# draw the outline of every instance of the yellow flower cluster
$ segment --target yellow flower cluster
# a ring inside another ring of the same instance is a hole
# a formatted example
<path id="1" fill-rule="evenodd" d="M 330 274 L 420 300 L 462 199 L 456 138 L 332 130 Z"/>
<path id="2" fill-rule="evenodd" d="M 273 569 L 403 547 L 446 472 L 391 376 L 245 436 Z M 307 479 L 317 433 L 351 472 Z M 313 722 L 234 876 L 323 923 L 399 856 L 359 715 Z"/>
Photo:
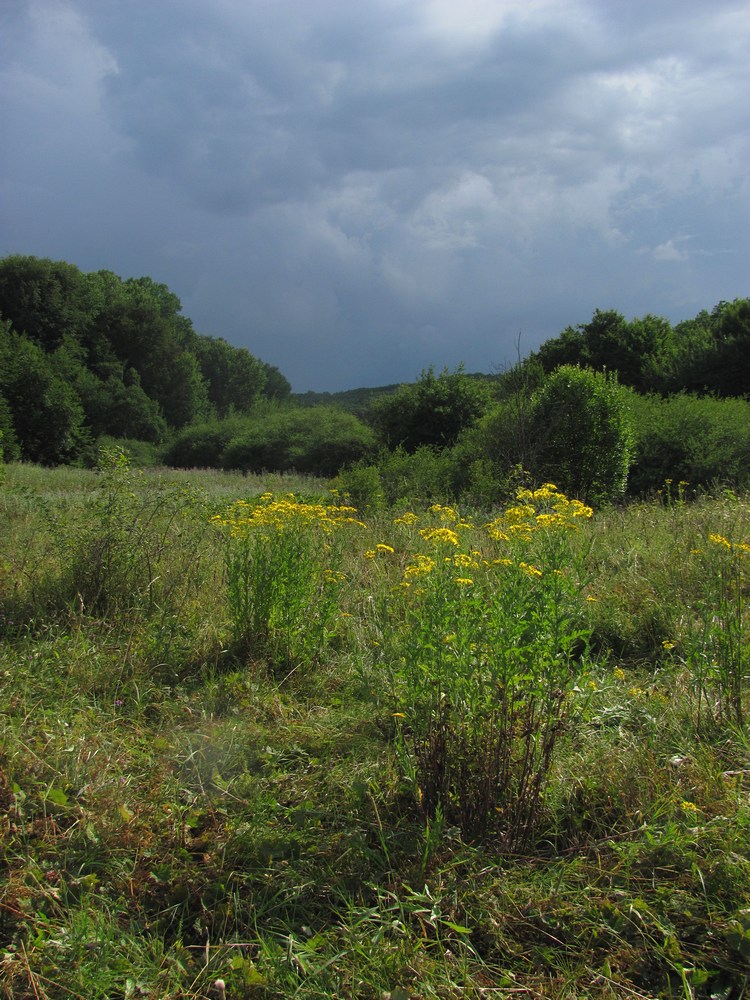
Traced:
<path id="1" fill-rule="evenodd" d="M 541 570 L 537 567 L 533 565 L 523 562 L 519 562 L 518 567 L 526 574 L 531 577 L 541 577 L 543 574 Z"/>
<path id="2" fill-rule="evenodd" d="M 366 550 L 364 553 L 364 557 L 371 560 L 376 558 L 378 554 L 395 554 L 395 549 L 391 546 L 384 543 L 377 543 L 375 548 Z"/>
<path id="3" fill-rule="evenodd" d="M 458 546 L 460 541 L 457 532 L 447 527 L 434 527 L 421 529 L 419 535 L 427 541 L 432 541 Z"/>
<path id="4" fill-rule="evenodd" d="M 730 550 L 738 551 L 746 553 L 750 553 L 750 545 L 743 543 L 733 543 L 725 537 L 719 534 L 709 534 L 709 541 L 715 544 Z"/>
<path id="5" fill-rule="evenodd" d="M 457 553 L 452 556 L 445 557 L 445 561 L 450 563 L 457 568 L 468 568 L 475 569 L 479 569 L 481 554 L 475 551 L 471 553 Z"/>
<path id="6" fill-rule="evenodd" d="M 455 509 L 449 506 L 443 506 L 439 504 L 434 504 L 429 509 L 430 513 L 436 516 L 439 521 L 454 524 L 460 519 Z"/>
<path id="7" fill-rule="evenodd" d="M 516 497 L 518 503 L 508 508 L 497 518 L 484 526 L 492 539 L 498 541 L 509 541 L 514 537 L 528 542 L 535 531 L 558 529 L 575 529 L 579 520 L 591 518 L 593 510 L 578 499 L 569 499 L 552 484 L 548 483 L 536 490 L 522 489 L 517 492 Z"/>
<path id="8" fill-rule="evenodd" d="M 403 574 L 406 579 L 430 573 L 434 570 L 436 564 L 434 559 L 429 556 L 422 554 L 416 554 L 414 558 L 414 562 L 406 566 Z"/>
<path id="9" fill-rule="evenodd" d="M 307 503 L 290 493 L 276 499 L 272 493 L 266 493 L 255 500 L 237 500 L 226 511 L 211 518 L 211 522 L 228 533 L 231 538 L 243 538 L 257 530 L 278 532 L 294 527 L 316 525 L 329 532 L 338 526 L 345 524 L 365 525 L 354 516 L 357 512 L 356 508 L 344 505 L 326 505 L 319 503 Z"/>
<path id="10" fill-rule="evenodd" d="M 412 512 L 405 512 L 404 514 L 394 519 L 394 524 L 408 526 L 412 526 L 418 520 L 417 515 Z"/>

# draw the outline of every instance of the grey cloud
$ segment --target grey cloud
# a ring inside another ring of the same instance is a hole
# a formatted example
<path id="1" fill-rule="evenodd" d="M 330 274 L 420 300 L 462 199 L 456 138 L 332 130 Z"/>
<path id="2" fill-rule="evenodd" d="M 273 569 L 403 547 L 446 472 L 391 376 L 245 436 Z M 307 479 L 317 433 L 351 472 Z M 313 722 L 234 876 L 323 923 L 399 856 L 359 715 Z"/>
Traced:
<path id="1" fill-rule="evenodd" d="M 488 368 L 514 359 L 519 331 L 525 351 L 601 306 L 635 314 L 652 311 L 678 319 L 747 291 L 747 4 L 732 2 L 556 2 L 411 0 L 354 4 L 349 0 L 257 0 L 96 2 L 92 0 L 8 0 L 2 11 L 6 45 L 0 102 L 12 140 L 0 155 L 4 209 L 0 251 L 63 257 L 87 269 L 107 267 L 125 275 L 147 273 L 173 287 L 198 328 L 242 344 L 283 370 L 297 388 L 341 388 L 411 379 L 427 364 Z"/>

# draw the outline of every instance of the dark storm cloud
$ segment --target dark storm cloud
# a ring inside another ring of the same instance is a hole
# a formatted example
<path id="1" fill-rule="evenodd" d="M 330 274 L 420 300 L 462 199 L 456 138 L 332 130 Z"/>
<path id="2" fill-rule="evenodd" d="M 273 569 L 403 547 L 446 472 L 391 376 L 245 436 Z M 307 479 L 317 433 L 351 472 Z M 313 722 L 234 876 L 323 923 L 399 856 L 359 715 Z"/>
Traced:
<path id="1" fill-rule="evenodd" d="M 7 0 L 1 15 L 5 41 L 2 106 L 8 142 L 0 158 L 4 195 L 1 250 L 65 258 L 86 269 L 106 267 L 124 275 L 145 273 L 171 285 L 198 328 L 246 346 L 284 371 L 297 388 L 338 388 L 411 379 L 428 364 L 487 369 L 514 360 L 520 331 L 522 352 L 600 307 L 685 318 L 723 298 L 747 294 L 748 42 L 750 11 L 747 3 L 508 0 L 409 0 L 240 0 L 107 3 L 98 0 Z"/>

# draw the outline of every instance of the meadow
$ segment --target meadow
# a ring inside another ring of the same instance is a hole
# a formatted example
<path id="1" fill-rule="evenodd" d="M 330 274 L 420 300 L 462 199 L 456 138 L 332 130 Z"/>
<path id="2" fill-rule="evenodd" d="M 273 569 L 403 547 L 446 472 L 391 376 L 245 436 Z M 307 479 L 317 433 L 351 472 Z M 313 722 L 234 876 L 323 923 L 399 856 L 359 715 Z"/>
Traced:
<path id="1" fill-rule="evenodd" d="M 78 998 L 512 998 L 737 1000 L 750 995 L 750 621 L 750 498 L 724 490 L 693 497 L 688 483 L 668 483 L 653 500 L 595 510 L 549 484 L 520 481 L 489 510 L 399 502 L 389 509 L 357 510 L 333 480 L 135 469 L 114 449 L 95 471 L 8 464 L 0 488 L 0 994 L 15 1000 Z"/>

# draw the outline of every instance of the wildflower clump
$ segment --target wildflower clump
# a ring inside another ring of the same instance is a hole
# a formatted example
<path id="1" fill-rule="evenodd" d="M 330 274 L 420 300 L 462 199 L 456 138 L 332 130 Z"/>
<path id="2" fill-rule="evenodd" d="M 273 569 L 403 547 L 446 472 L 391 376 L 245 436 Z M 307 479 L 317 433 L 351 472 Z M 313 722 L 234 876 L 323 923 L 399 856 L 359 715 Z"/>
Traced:
<path id="1" fill-rule="evenodd" d="M 750 617 L 747 610 L 747 594 L 750 589 L 750 545 L 743 541 L 737 543 L 719 532 L 710 532 L 706 548 L 696 548 L 690 551 L 700 566 L 703 585 L 701 600 L 695 603 L 694 615 L 680 645 L 691 676 L 696 697 L 697 724 L 723 725 L 730 723 L 742 728 L 746 718 L 746 705 L 750 680 Z"/>
<path id="2" fill-rule="evenodd" d="M 455 508 L 434 504 L 421 518 L 400 516 L 395 524 L 413 529 L 404 545 L 408 549 L 400 582 L 381 609 L 375 658 L 385 672 L 396 718 L 409 720 L 399 728 L 399 755 L 415 785 L 415 797 L 429 818 L 438 811 L 472 837 L 491 831 L 517 849 L 532 836 L 552 758 L 553 745 L 567 715 L 573 711 L 584 666 L 576 659 L 586 643 L 583 586 L 579 563 L 571 559 L 568 541 L 592 515 L 591 507 L 568 498 L 549 482 L 536 490 L 519 490 L 515 502 L 482 528 L 463 518 Z"/>
<path id="3" fill-rule="evenodd" d="M 547 483 L 535 490 L 522 489 L 517 492 L 516 497 L 518 503 L 508 508 L 498 517 L 484 526 L 490 537 L 497 541 L 510 541 L 514 538 L 530 541 L 536 533 L 557 530 L 576 530 L 581 522 L 590 519 L 593 514 L 592 508 L 577 499 L 570 499 L 553 484 Z"/>
<path id="4" fill-rule="evenodd" d="M 212 517 L 212 523 L 224 534 L 229 610 L 235 639 L 252 653 L 266 658 L 273 664 L 308 662 L 316 657 L 335 630 L 335 616 L 340 590 L 348 578 L 339 566 L 341 554 L 340 532 L 348 526 L 363 527 L 355 507 L 304 500 L 290 493 L 279 497 L 267 492 L 254 499 L 236 501 L 223 512 Z"/>
<path id="5" fill-rule="evenodd" d="M 253 534 L 279 533 L 304 527 L 317 527 L 327 533 L 344 524 L 364 525 L 355 516 L 357 509 L 347 505 L 326 505 L 322 503 L 304 501 L 291 493 L 279 498 L 268 492 L 253 500 L 238 499 L 225 511 L 212 517 L 212 523 L 226 531 L 231 538 L 243 538 Z"/>

